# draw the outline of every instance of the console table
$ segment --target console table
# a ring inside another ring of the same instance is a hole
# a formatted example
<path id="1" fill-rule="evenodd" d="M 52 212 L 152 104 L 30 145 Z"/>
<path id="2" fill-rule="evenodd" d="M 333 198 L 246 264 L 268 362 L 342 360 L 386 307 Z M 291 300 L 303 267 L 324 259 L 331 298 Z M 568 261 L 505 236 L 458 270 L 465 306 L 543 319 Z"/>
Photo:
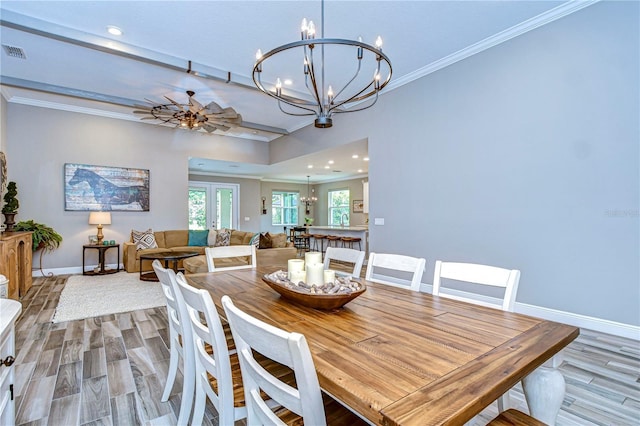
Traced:
<path id="1" fill-rule="evenodd" d="M 5 276 L 9 280 L 8 287 L 8 298 L 17 300 L 24 296 L 31 287 L 32 283 L 32 232 L 4 232 L 0 234 L 0 274 Z"/>
<path id="2" fill-rule="evenodd" d="M 115 273 L 119 271 L 120 248 L 120 244 L 110 245 L 88 244 L 83 246 L 83 275 L 102 275 Z M 99 259 L 98 264 L 99 269 L 86 271 L 85 268 L 85 251 L 88 249 L 94 249 L 98 250 Z M 111 248 L 117 248 L 117 255 L 116 262 L 117 266 L 116 269 L 105 269 L 105 252 Z"/>

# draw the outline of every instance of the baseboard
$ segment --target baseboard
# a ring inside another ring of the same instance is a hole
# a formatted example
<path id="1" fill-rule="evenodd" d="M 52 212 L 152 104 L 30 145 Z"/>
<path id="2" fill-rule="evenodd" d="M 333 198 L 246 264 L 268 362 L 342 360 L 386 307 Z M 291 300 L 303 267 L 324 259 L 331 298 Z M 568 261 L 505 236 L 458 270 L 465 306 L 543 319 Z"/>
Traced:
<path id="1" fill-rule="evenodd" d="M 537 306 L 516 302 L 515 308 L 515 312 L 519 313 L 579 327 L 635 340 L 640 341 L 640 327 L 599 318 Z"/>
<path id="2" fill-rule="evenodd" d="M 61 275 L 80 274 L 83 272 L 82 267 L 79 266 L 77 267 L 58 268 L 46 269 L 46 268 L 41 271 L 40 269 L 36 269 L 32 270 L 32 277 L 39 277 L 55 275 Z M 85 270 L 92 270 L 99 265 L 87 265 Z M 105 266 L 112 268 L 116 268 L 117 264 L 106 264 Z M 124 265 L 120 263 L 119 267 L 122 272 L 124 269 Z"/>
<path id="3" fill-rule="evenodd" d="M 514 309 L 515 312 L 539 318 L 605 333 L 635 340 L 640 341 L 640 326 L 636 326 L 584 315 L 516 302 Z M 431 294 L 432 289 L 431 285 L 422 283 L 420 290 Z M 484 296 L 479 298 L 488 303 L 496 304 L 498 299 Z M 462 291 L 454 290 L 450 290 L 451 293 L 464 297 L 470 297 L 470 294 Z"/>

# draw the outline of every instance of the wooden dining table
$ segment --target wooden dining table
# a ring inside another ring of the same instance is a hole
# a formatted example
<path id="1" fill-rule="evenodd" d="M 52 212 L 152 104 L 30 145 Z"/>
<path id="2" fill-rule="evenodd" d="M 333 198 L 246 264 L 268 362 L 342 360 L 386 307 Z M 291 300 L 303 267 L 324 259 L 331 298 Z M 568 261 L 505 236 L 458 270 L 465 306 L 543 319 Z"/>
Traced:
<path id="1" fill-rule="evenodd" d="M 264 283 L 262 277 L 278 268 L 260 267 L 253 269 L 186 275 L 187 280 L 191 285 L 209 291 L 220 315 L 225 316 L 219 299 L 227 294 L 239 308 L 261 320 L 291 332 L 305 334 L 312 353 L 321 388 L 372 424 L 392 425 L 459 425 L 468 421 L 525 377 L 536 377 L 532 372 L 554 356 L 579 335 L 579 329 L 568 325 L 366 281 L 367 291 L 340 309 L 325 311 L 305 307 L 286 300 Z M 535 389 L 549 378 L 545 377 L 528 387 Z"/>

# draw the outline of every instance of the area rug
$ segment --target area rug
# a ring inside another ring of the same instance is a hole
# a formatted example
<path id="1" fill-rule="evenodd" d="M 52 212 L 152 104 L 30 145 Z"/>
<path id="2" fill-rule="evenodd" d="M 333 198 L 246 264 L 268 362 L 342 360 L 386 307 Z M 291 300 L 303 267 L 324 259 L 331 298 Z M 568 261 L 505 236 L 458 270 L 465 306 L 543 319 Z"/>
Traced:
<path id="1" fill-rule="evenodd" d="M 61 294 L 52 323 L 68 321 L 86 318 L 161 306 L 165 305 L 166 301 L 162 292 L 161 285 L 157 282 L 140 281 L 138 273 L 119 272 L 114 274 L 98 276 L 92 276 L 74 275 L 69 277 Z"/>

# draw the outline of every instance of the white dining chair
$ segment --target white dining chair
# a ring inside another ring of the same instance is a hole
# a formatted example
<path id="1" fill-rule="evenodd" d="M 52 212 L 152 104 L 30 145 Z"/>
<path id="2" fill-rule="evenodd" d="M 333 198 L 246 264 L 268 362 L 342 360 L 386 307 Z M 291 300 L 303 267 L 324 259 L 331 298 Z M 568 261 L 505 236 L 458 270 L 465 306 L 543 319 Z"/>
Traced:
<path id="1" fill-rule="evenodd" d="M 480 264 L 453 262 L 445 262 L 438 260 L 435 264 L 432 294 L 436 296 L 440 296 L 475 304 L 501 309 L 504 311 L 513 312 L 520 279 L 520 271 Z M 497 287 L 505 289 L 503 295 L 496 300 L 495 295 L 489 295 L 481 289 L 485 287 Z M 509 396 L 507 392 L 498 399 L 498 411 L 503 412 L 509 405 Z M 449 285 L 450 280 L 464 283 L 464 287 L 452 290 Z"/>
<path id="2" fill-rule="evenodd" d="M 393 286 L 405 288 L 409 288 L 414 291 L 419 291 L 422 277 L 425 269 L 426 261 L 424 258 L 418 258 L 404 255 L 377 253 L 372 252 L 369 256 L 365 278 L 366 280 Z"/>
<path id="3" fill-rule="evenodd" d="M 493 266 L 469 263 L 449 262 L 443 262 L 438 260 L 435 263 L 433 289 L 431 294 L 491 307 L 497 307 L 505 311 L 513 312 L 520 278 L 520 270 L 511 270 Z M 481 290 L 483 286 L 504 288 L 504 294 L 498 298 L 499 304 L 494 297 L 486 297 Z M 467 283 L 462 291 L 452 291 L 448 281 L 443 282 L 442 279 L 451 280 Z"/>
<path id="4" fill-rule="evenodd" d="M 247 407 L 247 425 L 272 425 L 299 424 L 299 420 L 291 417 L 292 413 L 301 417 L 305 425 L 319 426 L 328 424 L 355 425 L 366 424 L 363 420 L 329 397 L 322 395 L 311 353 L 304 335 L 297 333 L 290 333 L 261 321 L 237 308 L 226 294 L 221 301 L 231 328 L 240 363 Z M 261 367 L 256 357 L 256 353 L 290 368 L 295 376 L 295 387 L 278 379 Z M 289 412 L 284 413 L 280 410 L 276 413 L 262 398 L 266 394 Z"/>
<path id="5" fill-rule="evenodd" d="M 366 252 L 348 248 L 327 247 L 324 260 L 324 269 L 331 269 L 331 261 L 345 262 L 353 265 L 353 268 L 350 274 L 355 277 L 359 277 L 360 275 L 364 260 L 365 254 Z M 342 272 L 339 268 L 337 271 Z"/>
<path id="6" fill-rule="evenodd" d="M 198 289 L 188 284 L 181 272 L 176 277 L 177 284 L 185 303 L 187 313 L 188 323 L 191 328 L 192 341 L 195 363 L 195 400 L 193 412 L 192 424 L 201 424 L 204 416 L 205 405 L 207 398 L 211 401 L 218 412 L 220 425 L 232 425 L 237 420 L 246 418 L 246 408 L 244 404 L 244 396 L 242 392 L 234 392 L 234 381 L 239 385 L 239 366 L 236 362 L 232 364 L 229 349 L 221 320 L 209 293 L 205 290 Z M 210 381 L 209 374 L 214 380 Z M 238 395 L 242 396 L 238 402 Z"/>
<path id="7" fill-rule="evenodd" d="M 163 268 L 159 260 L 154 260 L 152 265 L 161 285 L 167 303 L 170 349 L 170 362 L 165 387 L 161 399 L 162 403 L 168 401 L 175 381 L 180 360 L 182 360 L 183 382 L 180 409 L 177 425 L 188 425 L 194 395 L 195 373 L 195 363 L 193 350 L 191 328 L 188 324 L 186 306 L 177 285 L 175 271 Z"/>
<path id="8" fill-rule="evenodd" d="M 209 272 L 228 270 L 243 269 L 254 268 L 257 266 L 256 253 L 256 249 L 255 245 L 233 245 L 229 246 L 207 247 L 205 249 L 205 254 Z M 215 263 L 216 259 L 234 258 L 235 257 L 245 257 L 250 259 L 248 264 L 232 266 L 220 266 L 216 267 Z"/>

